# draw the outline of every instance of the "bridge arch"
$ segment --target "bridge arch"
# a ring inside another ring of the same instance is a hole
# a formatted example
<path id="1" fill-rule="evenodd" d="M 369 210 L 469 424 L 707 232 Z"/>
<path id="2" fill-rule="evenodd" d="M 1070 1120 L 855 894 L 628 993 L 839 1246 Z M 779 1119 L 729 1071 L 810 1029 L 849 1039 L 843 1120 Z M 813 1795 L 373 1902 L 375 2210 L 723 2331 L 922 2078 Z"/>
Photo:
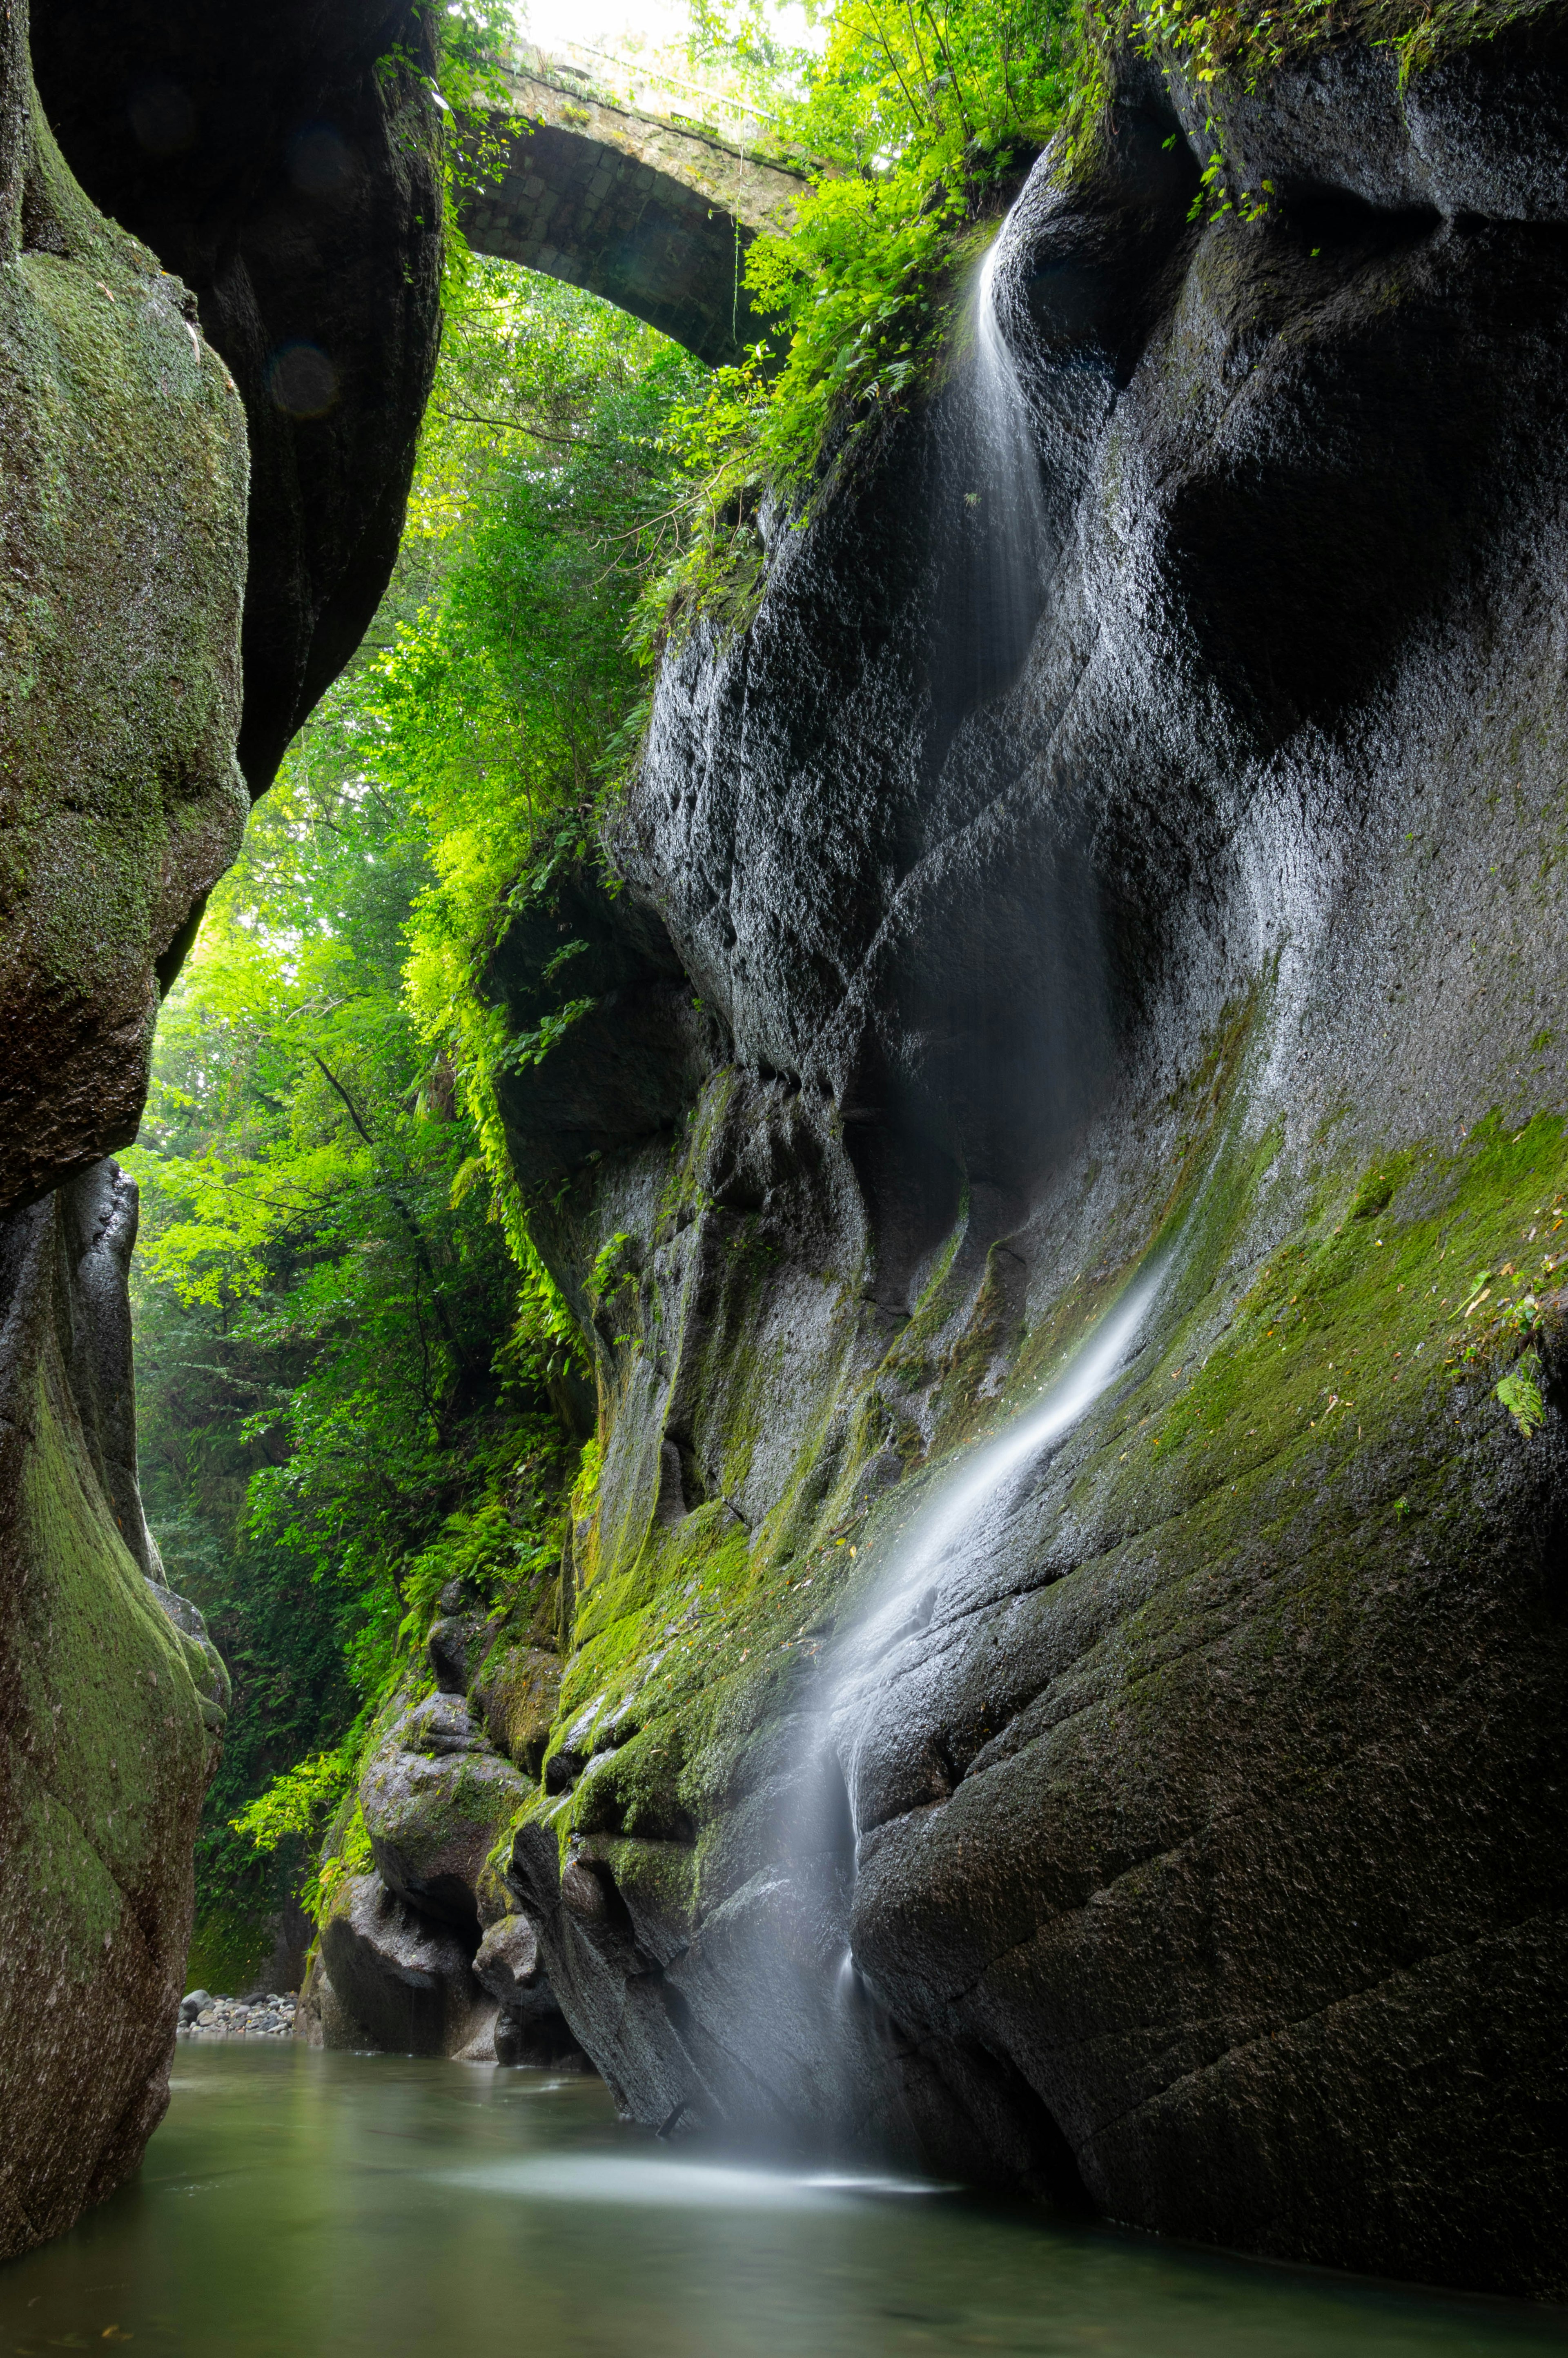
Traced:
<path id="1" fill-rule="evenodd" d="M 711 366 L 736 361 L 767 329 L 748 300 L 743 280 L 744 251 L 761 229 L 786 230 L 809 181 L 792 157 L 770 157 L 734 135 L 734 117 L 722 132 L 658 103 L 664 92 L 647 85 L 616 92 L 600 71 L 571 62 L 569 54 L 520 49 L 510 75 L 517 121 L 497 120 L 506 144 L 503 167 L 464 201 L 461 225 L 476 252 L 503 256 L 596 293 L 664 332 Z"/>

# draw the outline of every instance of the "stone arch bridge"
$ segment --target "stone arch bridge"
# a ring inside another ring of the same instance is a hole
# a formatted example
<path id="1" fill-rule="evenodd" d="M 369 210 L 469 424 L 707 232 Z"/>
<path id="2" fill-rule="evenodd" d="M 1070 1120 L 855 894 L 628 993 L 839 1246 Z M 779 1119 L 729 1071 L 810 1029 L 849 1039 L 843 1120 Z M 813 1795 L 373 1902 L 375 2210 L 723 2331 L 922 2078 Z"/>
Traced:
<path id="1" fill-rule="evenodd" d="M 737 360 L 767 329 L 750 306 L 742 280 L 745 249 L 761 229 L 786 229 L 808 184 L 804 159 L 767 138 L 767 118 L 726 107 L 712 120 L 716 101 L 671 82 L 640 79 L 627 64 L 586 49 L 546 52 L 523 47 L 509 75 L 517 118 L 496 118 L 505 146 L 503 164 L 465 202 L 462 225 L 475 251 L 503 256 L 592 291 L 660 330 L 712 366 Z"/>

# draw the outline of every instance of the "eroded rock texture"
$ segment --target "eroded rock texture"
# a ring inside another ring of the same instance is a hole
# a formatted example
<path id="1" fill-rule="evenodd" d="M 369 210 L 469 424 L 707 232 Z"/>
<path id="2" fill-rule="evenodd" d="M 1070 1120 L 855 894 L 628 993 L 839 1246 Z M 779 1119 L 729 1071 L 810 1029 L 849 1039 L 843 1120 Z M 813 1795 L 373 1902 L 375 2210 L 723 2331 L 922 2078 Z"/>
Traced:
<path id="1" fill-rule="evenodd" d="M 0 484 L 0 1023 L 7 1042 L 0 1087 L 0 1211 L 29 1200 L 134 1138 L 145 1095 L 158 993 L 156 970 L 237 848 L 246 801 L 233 756 L 239 708 L 239 622 L 245 558 L 246 453 L 242 412 L 225 369 L 198 335 L 190 295 L 146 249 L 95 214 L 70 179 L 29 92 L 25 26 L 9 17 L 0 56 L 0 402 L 5 452 Z"/>
<path id="2" fill-rule="evenodd" d="M 1496 44 L 1424 75 L 1401 110 L 1391 61 L 1339 50 L 1245 117 L 1247 184 L 1274 183 L 1267 219 L 1190 217 L 1207 139 L 1180 85 L 1130 66 L 1075 175 L 1044 158 L 1009 225 L 1000 304 L 1040 470 L 1032 491 L 963 357 L 925 414 L 848 450 L 807 530 L 773 532 L 761 609 L 730 643 L 700 629 L 662 676 L 648 752 L 613 845 L 631 883 L 613 902 L 572 882 L 522 914 L 492 977 L 519 1031 L 537 1025 L 544 950 L 581 943 L 557 988 L 600 1001 L 504 1099 L 541 1238 L 597 1356 L 602 1455 L 565 1569 L 573 1639 L 540 1786 L 516 1827 L 506 1879 L 571 2028 L 638 2118 L 900 2157 L 1245 2249 L 1451 2283 L 1560 2294 L 1563 2288 L 1564 1448 L 1553 1239 L 1564 1238 L 1565 460 L 1557 423 L 1568 369 L 1563 57 Z M 1138 1270 L 1157 1281 L 1113 1382 L 945 1531 L 921 1519 L 962 1449 L 1025 1410 Z M 1529 1434 L 1494 1390 L 1510 1366 L 1542 1394 Z M 1022 505 L 1038 506 L 1023 572 L 1006 554 Z"/>
<path id="3" fill-rule="evenodd" d="M 244 625 L 244 712 L 238 753 L 253 795 L 270 784 L 289 740 L 359 644 L 388 580 L 400 536 L 417 430 L 430 388 L 438 338 L 441 197 L 435 160 L 429 18 L 405 0 L 303 0 L 249 15 L 199 0 L 34 0 L 34 52 L 42 100 L 73 172 L 97 206 L 139 235 L 195 293 L 201 330 L 230 368 L 245 404 L 254 478 Z"/>
<path id="4" fill-rule="evenodd" d="M 518 1913 L 491 1859 L 537 1776 L 559 1691 L 559 1662 L 546 1631 L 531 1620 L 492 1617 L 454 1581 L 430 1633 L 423 1684 L 434 1674 L 435 1691 L 416 1700 L 401 1694 L 384 1714 L 355 1796 L 327 1849 L 341 1870 L 323 1924 L 319 1953 L 303 1991 L 296 2033 L 318 2045 L 458 2056 L 467 2061 L 578 2065 L 583 2059 L 550 1987 L 532 1924 Z"/>
<path id="5" fill-rule="evenodd" d="M 135 1192 L 103 1152 L 134 1135 L 146 1087 L 160 962 L 237 845 L 246 799 L 234 760 L 246 482 L 243 415 L 226 370 L 196 331 L 190 296 L 146 249 L 96 215 L 63 166 L 31 92 L 25 11 L 0 17 L 0 1018 L 6 1040 L 0 1120 L 0 1939 L 6 1967 L 0 2004 L 0 2256 L 58 2231 L 133 2170 L 163 2109 L 190 1926 L 192 1839 L 227 1701 L 227 1679 L 193 1609 L 164 1588 L 136 1491 L 126 1271 L 135 1227 Z"/>
<path id="6" fill-rule="evenodd" d="M 59 2231 L 131 2173 L 164 2109 L 191 1925 L 193 1837 L 228 1704 L 228 1678 L 194 1608 L 168 1593 L 143 1520 L 135 1472 L 135 1423 L 125 1280 L 136 1220 L 134 1185 L 106 1161 L 0 1229 L 0 2257 Z"/>
<path id="7" fill-rule="evenodd" d="M 259 31 L 231 10 L 45 8 L 40 51 L 75 162 L 120 227 L 93 208 L 58 149 L 32 85 L 25 6 L 0 13 L 0 1943 L 7 1968 L 0 2005 L 0 2257 L 59 2229 L 132 2171 L 162 2110 L 190 1928 L 192 1843 L 228 1690 L 195 1610 L 165 1590 L 136 1494 L 126 1276 L 135 1192 L 104 1155 L 136 1134 L 158 1000 L 189 945 L 207 892 L 236 851 L 248 799 L 240 768 L 242 606 L 246 665 L 243 751 L 253 786 L 265 784 L 288 736 L 355 644 L 390 568 L 434 346 L 438 203 L 417 59 L 374 63 L 407 32 L 407 8 L 273 11 Z"/>

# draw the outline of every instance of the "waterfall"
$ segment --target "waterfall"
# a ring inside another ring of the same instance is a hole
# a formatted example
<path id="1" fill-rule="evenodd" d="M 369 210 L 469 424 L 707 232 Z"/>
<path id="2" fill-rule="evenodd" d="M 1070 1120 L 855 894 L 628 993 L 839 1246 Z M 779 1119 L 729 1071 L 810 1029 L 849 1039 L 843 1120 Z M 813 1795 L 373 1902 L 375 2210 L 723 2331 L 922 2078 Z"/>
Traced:
<path id="1" fill-rule="evenodd" d="M 1045 502 L 1027 395 L 1013 348 L 1024 329 L 1011 211 L 1003 222 L 976 276 L 968 314 L 972 355 L 964 427 L 965 448 L 954 472 L 962 486 L 967 565 L 952 623 L 956 640 L 970 653 L 968 690 L 984 699 L 1011 683 L 1029 648 L 1043 604 L 1042 562 L 1046 538 Z"/>
<path id="2" fill-rule="evenodd" d="M 1028 654 L 1044 603 L 1048 542 L 1046 497 L 1026 385 L 1015 353 L 1025 347 L 1028 325 L 1020 286 L 1020 256 L 1008 215 L 976 276 L 969 309 L 970 361 L 968 383 L 956 403 L 948 460 L 957 525 L 939 662 L 960 709 L 1011 686 Z M 988 1559 L 992 1533 L 1006 1520 L 1041 1461 L 1090 1411 L 1127 1366 L 1177 1261 L 1189 1215 L 1155 1242 L 1116 1300 L 1082 1337 L 1067 1363 L 1000 1432 L 957 1458 L 898 1538 L 861 1618 L 841 1639 L 829 1682 L 829 1704 L 853 1843 L 859 1843 L 860 1707 L 889 1675 L 893 1649 L 929 1621 L 937 1585 L 947 1569 Z M 847 1945 L 831 1972 L 828 2012 L 847 2052 L 879 2012 Z"/>
<path id="3" fill-rule="evenodd" d="M 1171 1249 L 1147 1260 L 1112 1307 L 1084 1338 L 1065 1368 L 1003 1431 L 957 1465 L 933 1499 L 905 1532 L 886 1585 L 850 1641 L 851 1661 L 845 1668 L 867 1669 L 912 1626 L 911 1611 L 934 1574 L 980 1531 L 994 1510 L 1005 1512 L 1013 1501 L 1009 1486 L 1077 1423 L 1111 1384 L 1130 1356 L 1172 1266 Z"/>

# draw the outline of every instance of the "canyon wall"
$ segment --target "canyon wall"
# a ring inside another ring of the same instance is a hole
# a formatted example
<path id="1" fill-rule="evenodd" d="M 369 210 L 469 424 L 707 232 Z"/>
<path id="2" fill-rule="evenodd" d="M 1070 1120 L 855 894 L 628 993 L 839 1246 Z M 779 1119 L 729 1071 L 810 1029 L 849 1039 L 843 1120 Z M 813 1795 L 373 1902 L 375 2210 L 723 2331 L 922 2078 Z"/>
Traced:
<path id="1" fill-rule="evenodd" d="M 429 103 L 412 65 L 378 77 L 375 60 L 406 31 L 407 7 L 343 8 L 327 41 L 314 8 L 266 27 L 267 75 L 222 12 L 206 11 L 200 62 L 175 11 L 43 6 L 40 44 L 101 212 L 64 160 L 33 85 L 25 6 L 0 13 L 0 992 L 6 1045 L 0 1106 L 0 1926 L 6 1972 L 0 2005 L 0 2258 L 59 2230 L 132 2172 L 163 2110 L 191 1924 L 193 1838 L 228 1700 L 228 1680 L 193 1608 L 168 1591 L 137 1496 L 127 1270 L 135 1231 L 135 1190 L 107 1156 L 136 1134 L 158 1001 L 192 939 L 207 892 L 236 851 L 249 800 L 236 747 L 259 789 L 304 712 L 357 643 L 390 569 L 435 343 L 440 224 Z M 322 128 L 322 92 L 347 83 L 359 107 L 346 174 L 299 140 Z M 369 354 L 350 348 L 373 320 L 381 339 Z M 302 378 L 306 345 L 333 373 Z"/>
<path id="2" fill-rule="evenodd" d="M 804 521 L 764 510 L 765 587 L 744 629 L 697 622 L 663 665 L 645 759 L 610 828 L 621 891 L 560 876 L 512 918 L 489 982 L 519 1033 L 569 997 L 593 1002 L 546 1056 L 509 1074 L 503 1105 L 537 1239 L 591 1344 L 600 1410 L 560 1582 L 560 1702 L 470 1846 L 469 1954 L 486 1917 L 522 1916 L 565 2021 L 635 2118 L 801 2150 L 873 2154 L 1252 2253 L 1542 2296 L 1568 2288 L 1563 2190 L 1563 1433 L 1565 661 L 1568 67 L 1546 38 L 1497 39 L 1401 83 L 1393 53 L 1341 45 L 1237 103 L 1230 201 L 1199 196 L 1217 99 L 1136 55 L 1116 64 L 1098 120 L 1042 159 L 1007 224 L 995 295 L 1039 464 L 1027 578 L 997 573 L 1013 535 L 968 345 L 914 415 L 852 429 Z M 1096 1396 L 954 1514 L 951 1470 L 1062 1384 L 1137 1286 L 1141 1305 Z M 394 1885 L 418 1909 L 408 1826 L 366 1789 L 370 1858 L 341 1901 L 343 1952 Z M 491 1631 L 450 1679 L 494 1752 L 511 1740 L 481 1708 Z"/>

